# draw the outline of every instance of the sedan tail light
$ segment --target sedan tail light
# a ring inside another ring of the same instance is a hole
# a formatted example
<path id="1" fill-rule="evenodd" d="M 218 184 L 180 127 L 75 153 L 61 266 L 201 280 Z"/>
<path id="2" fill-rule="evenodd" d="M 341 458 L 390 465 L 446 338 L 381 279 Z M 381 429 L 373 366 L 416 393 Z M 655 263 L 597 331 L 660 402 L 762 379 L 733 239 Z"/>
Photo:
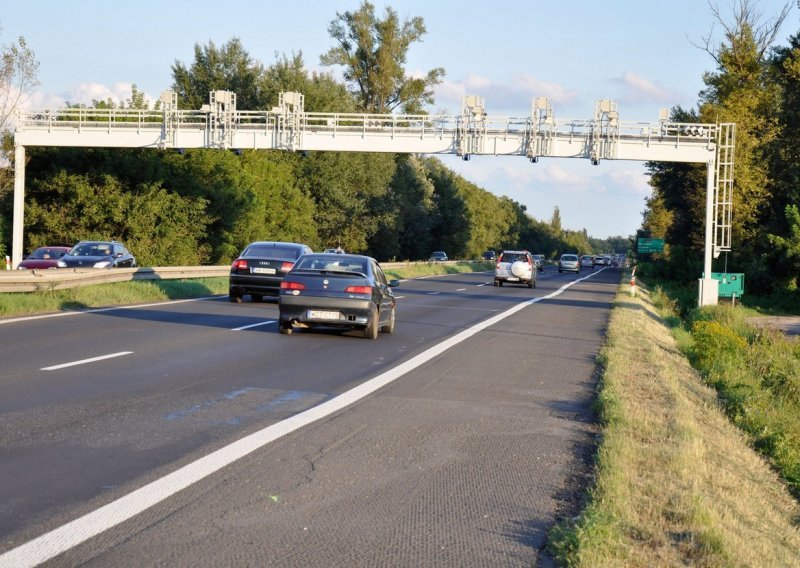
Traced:
<path id="1" fill-rule="evenodd" d="M 346 293 L 360 294 L 364 294 L 371 295 L 372 293 L 372 286 L 348 286 L 345 290 Z"/>
<path id="2" fill-rule="evenodd" d="M 283 290 L 303 290 L 306 288 L 304 284 L 299 282 L 284 281 L 280 282 L 280 288 Z"/>
<path id="3" fill-rule="evenodd" d="M 293 262 L 282 262 L 280 270 L 283 272 L 290 272 L 294 264 Z"/>
<path id="4" fill-rule="evenodd" d="M 233 262 L 232 267 L 234 269 L 246 269 L 248 268 L 247 261 L 243 259 L 238 259 Z"/>

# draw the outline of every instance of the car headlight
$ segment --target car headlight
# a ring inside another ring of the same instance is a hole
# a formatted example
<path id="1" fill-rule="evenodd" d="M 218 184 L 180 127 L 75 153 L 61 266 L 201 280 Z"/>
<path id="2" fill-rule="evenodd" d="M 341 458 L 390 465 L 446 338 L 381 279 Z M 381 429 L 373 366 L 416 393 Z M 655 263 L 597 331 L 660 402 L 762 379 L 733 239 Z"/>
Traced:
<path id="1" fill-rule="evenodd" d="M 110 265 L 110 261 L 106 261 L 108 260 L 104 261 L 98 262 L 93 265 L 95 269 L 96 268 L 105 268 L 109 266 Z"/>
<path id="2" fill-rule="evenodd" d="M 57 262 L 57 266 L 60 267 L 67 267 L 66 263 L 62 260 L 60 260 Z"/>

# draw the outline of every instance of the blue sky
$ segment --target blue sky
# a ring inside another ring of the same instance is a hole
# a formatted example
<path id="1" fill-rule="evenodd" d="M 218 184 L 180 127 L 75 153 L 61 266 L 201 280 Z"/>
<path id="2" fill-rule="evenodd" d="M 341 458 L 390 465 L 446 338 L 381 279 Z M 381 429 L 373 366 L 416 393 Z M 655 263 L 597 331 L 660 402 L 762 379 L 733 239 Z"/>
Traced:
<path id="1" fill-rule="evenodd" d="M 656 121 L 661 107 L 695 108 L 704 72 L 715 69 L 711 56 L 695 46 L 711 33 L 715 45 L 723 39 L 706 0 L 509 1 L 397 0 L 393 2 L 373 1 L 380 15 L 388 4 L 403 17 L 422 16 L 428 29 L 422 43 L 412 44 L 407 59 L 408 72 L 424 72 L 434 67 L 445 67 L 447 77 L 437 90 L 433 111 L 458 112 L 462 94 L 483 96 L 488 114 L 495 116 L 528 116 L 533 96 L 551 97 L 557 118 L 591 119 L 596 99 L 616 99 L 621 120 Z M 245 0 L 139 0 L 135 2 L 26 0 L 7 4 L 0 13 L 0 42 L 8 43 L 23 35 L 40 62 L 40 85 L 25 105 L 38 109 L 108 98 L 128 99 L 132 83 L 154 99 L 172 84 L 171 67 L 176 60 L 191 65 L 195 44 L 222 44 L 237 36 L 251 56 L 269 66 L 279 54 L 302 53 L 309 69 L 337 72 L 319 65 L 319 56 L 334 45 L 326 29 L 338 12 L 358 9 L 361 0 L 293 0 L 289 1 Z M 535 218 L 549 220 L 555 206 L 559 207 L 564 228 L 585 229 L 595 238 L 633 234 L 640 224 L 648 189 L 643 163 L 604 161 L 592 167 L 587 160 L 543 159 L 532 165 L 523 157 L 474 156 L 468 163 L 454 157 L 443 158 L 447 165 L 484 188 L 523 203 Z M 795 0 L 753 0 L 764 21 L 773 18 L 787 2 L 794 5 L 779 34 L 778 45 L 787 45 L 787 38 L 800 30 L 800 11 Z M 722 14 L 730 19 L 732 0 L 717 0 Z"/>

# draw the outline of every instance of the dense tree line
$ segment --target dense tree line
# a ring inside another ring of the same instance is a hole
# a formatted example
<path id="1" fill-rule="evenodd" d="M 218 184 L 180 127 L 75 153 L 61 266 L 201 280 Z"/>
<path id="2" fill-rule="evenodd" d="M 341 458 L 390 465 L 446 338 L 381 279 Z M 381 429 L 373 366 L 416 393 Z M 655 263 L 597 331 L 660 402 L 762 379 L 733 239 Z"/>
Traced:
<path id="1" fill-rule="evenodd" d="M 730 18 L 714 11 L 725 37 L 718 47 L 708 38 L 700 47 L 706 50 L 717 67 L 704 76 L 705 89 L 701 92 L 696 111 L 674 107 L 671 119 L 684 122 L 736 122 L 736 139 L 733 204 L 732 252 L 716 262 L 714 271 L 722 271 L 727 263 L 728 272 L 745 272 L 749 293 L 764 295 L 781 290 L 796 290 L 800 280 L 800 215 L 797 208 L 800 195 L 800 32 L 791 37 L 788 46 L 774 46 L 775 38 L 791 7 L 788 3 L 781 12 L 766 20 L 761 19 L 754 2 L 743 0 L 736 5 Z M 648 163 L 653 191 L 647 204 L 640 236 L 663 237 L 669 246 L 665 258 L 658 263 L 663 275 L 680 280 L 696 279 L 701 273 L 705 222 L 705 165 Z"/>
<path id="2" fill-rule="evenodd" d="M 88 238 L 119 239 L 129 247 L 142 265 L 228 263 L 253 240 L 286 240 L 306 243 L 317 250 L 338 245 L 349 251 L 370 254 L 381 260 L 425 259 L 432 250 L 445 250 L 452 258 L 478 258 L 484 249 L 523 248 L 552 257 L 566 251 L 588 252 L 610 250 L 607 243 L 590 239 L 585 231 L 564 231 L 559 223 L 536 221 L 519 202 L 490 193 L 448 170 L 438 159 L 422 156 L 369 153 L 190 150 L 29 148 L 26 168 L 26 250 L 45 244 L 70 244 Z M 304 95 L 307 112 L 387 112 L 397 108 L 416 113 L 432 101 L 432 88 L 445 73 L 437 67 L 421 78 L 408 77 L 403 67 L 409 46 L 426 32 L 421 18 L 401 21 L 391 7 L 379 18 L 373 6 L 365 1 L 357 11 L 338 14 L 328 30 L 337 45 L 322 57 L 322 64 L 345 66 L 343 84 L 328 74 L 307 71 L 302 54 L 282 55 L 269 67 L 253 58 L 236 37 L 223 45 L 196 45 L 192 64 L 176 61 L 172 67 L 173 89 L 178 95 L 179 108 L 196 109 L 207 102 L 210 90 L 231 90 L 237 93 L 238 108 L 253 110 L 276 107 L 280 91 L 299 91 Z M 95 108 L 147 108 L 145 96 L 134 87 L 128 102 L 94 101 Z M 11 195 L 0 196 L 0 218 L 11 217 Z M 11 232 L 0 227 L 0 238 L 6 245 Z"/>

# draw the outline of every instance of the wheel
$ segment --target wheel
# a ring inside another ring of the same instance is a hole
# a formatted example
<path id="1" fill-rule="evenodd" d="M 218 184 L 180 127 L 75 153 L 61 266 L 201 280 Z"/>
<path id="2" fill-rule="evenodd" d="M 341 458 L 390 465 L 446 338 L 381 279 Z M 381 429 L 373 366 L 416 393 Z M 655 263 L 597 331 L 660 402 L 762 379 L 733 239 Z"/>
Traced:
<path id="1" fill-rule="evenodd" d="M 499 281 L 495 280 L 494 282 L 494 286 L 497 287 L 499 287 Z"/>
<path id="2" fill-rule="evenodd" d="M 236 293 L 230 292 L 229 295 L 229 301 L 233 303 L 240 303 L 243 301 L 242 300 L 241 296 L 234 294 Z"/>
<path id="3" fill-rule="evenodd" d="M 558 271 L 560 273 L 562 273 L 563 271 L 560 267 Z"/>
<path id="4" fill-rule="evenodd" d="M 501 281 L 497 281 L 498 286 L 501 287 L 503 286 L 503 282 Z"/>
<path id="5" fill-rule="evenodd" d="M 291 322 L 286 322 L 279 320 L 279 326 L 278 324 L 279 333 L 281 334 L 290 335 L 293 331 Z"/>
<path id="6" fill-rule="evenodd" d="M 384 333 L 391 334 L 394 332 L 395 326 L 395 312 L 396 308 L 392 307 L 389 321 L 390 322 L 380 328 L 380 331 Z"/>
<path id="7" fill-rule="evenodd" d="M 373 307 L 371 313 L 368 325 L 364 328 L 363 333 L 363 338 L 375 340 L 378 336 L 378 320 L 379 318 L 377 308 Z"/>
<path id="8" fill-rule="evenodd" d="M 534 288 L 535 286 L 534 281 L 532 280 L 528 282 L 527 287 L 530 288 Z"/>

